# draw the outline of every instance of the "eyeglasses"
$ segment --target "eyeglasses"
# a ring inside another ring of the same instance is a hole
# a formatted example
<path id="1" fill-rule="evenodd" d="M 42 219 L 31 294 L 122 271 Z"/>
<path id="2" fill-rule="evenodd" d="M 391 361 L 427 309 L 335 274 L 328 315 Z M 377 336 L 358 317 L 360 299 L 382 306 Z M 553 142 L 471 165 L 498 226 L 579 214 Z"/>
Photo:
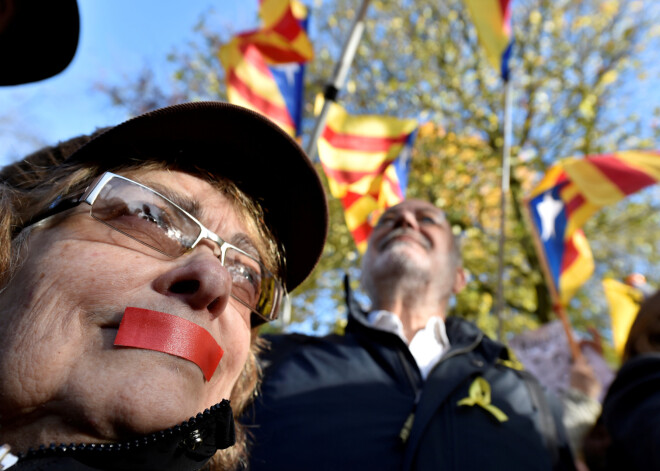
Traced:
<path id="1" fill-rule="evenodd" d="M 193 216 L 166 197 L 148 187 L 124 177 L 106 171 L 79 196 L 66 200 L 56 200 L 45 213 L 30 221 L 30 225 L 81 203 L 88 203 L 91 207 L 90 214 L 95 219 L 138 242 L 169 257 L 176 258 L 192 250 L 204 239 L 209 239 L 219 246 L 219 260 L 232 276 L 232 297 L 251 310 L 258 318 L 252 317 L 252 326 L 278 318 L 279 311 L 288 306 L 288 296 L 281 280 L 271 272 L 257 259 L 243 250 L 227 242 L 204 226 Z"/>

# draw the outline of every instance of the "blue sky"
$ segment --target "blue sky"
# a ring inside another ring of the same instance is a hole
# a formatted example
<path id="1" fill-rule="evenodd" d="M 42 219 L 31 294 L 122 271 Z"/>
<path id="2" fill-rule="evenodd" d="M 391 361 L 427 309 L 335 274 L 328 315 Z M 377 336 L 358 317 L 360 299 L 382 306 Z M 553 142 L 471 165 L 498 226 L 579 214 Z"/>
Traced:
<path id="1" fill-rule="evenodd" d="M 152 68 L 163 80 L 167 80 L 168 70 L 166 56 L 176 46 L 193 37 L 193 28 L 203 13 L 213 8 L 221 19 L 220 27 L 233 31 L 239 31 L 257 26 L 258 0 L 237 1 L 233 0 L 78 0 L 81 23 L 81 30 L 77 52 L 72 62 L 66 70 L 57 76 L 40 82 L 20 86 L 0 87 L 0 165 L 23 156 L 36 149 L 81 134 L 90 132 L 98 127 L 117 124 L 128 118 L 123 110 L 113 107 L 106 95 L 94 89 L 96 83 L 124 83 L 126 77 L 133 77 L 147 65 Z"/>

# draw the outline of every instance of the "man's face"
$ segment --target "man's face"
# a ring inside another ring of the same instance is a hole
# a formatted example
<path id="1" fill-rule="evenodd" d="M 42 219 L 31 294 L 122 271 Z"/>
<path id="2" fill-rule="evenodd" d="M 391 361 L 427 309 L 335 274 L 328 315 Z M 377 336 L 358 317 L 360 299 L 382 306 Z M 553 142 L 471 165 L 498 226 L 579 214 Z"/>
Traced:
<path id="1" fill-rule="evenodd" d="M 54 227 L 35 231 L 29 238 L 25 262 L 0 295 L 0 330 L 4 336 L 0 353 L 0 416 L 4 425 L 15 420 L 41 421 L 45 424 L 62 424 L 61 429 L 70 431 L 66 437 L 30 437 L 36 441 L 64 441 L 68 442 L 110 440 L 130 434 L 153 432 L 176 424 L 228 397 L 248 357 L 251 335 L 249 310 L 230 296 L 232 278 L 214 254 L 214 243 L 204 240 L 191 252 L 174 259 L 161 255 L 97 221 L 89 215 L 89 206 L 84 204 Z M 164 312 L 191 321 L 207 330 L 225 352 L 213 376 L 206 381 L 199 367 L 190 361 L 161 352 L 113 346 L 124 310 L 129 306 Z M 198 218 L 204 225 L 229 242 L 251 252 L 256 235 L 248 233 L 247 225 L 227 199 L 205 181 L 185 173 L 170 171 L 142 171 L 129 175 L 136 181 L 191 201 L 199 208 Z"/>
<path id="2" fill-rule="evenodd" d="M 442 211 L 427 202 L 419 200 L 407 200 L 387 210 L 382 216 L 373 231 L 363 260 L 362 271 L 363 282 L 367 291 L 379 290 L 378 285 L 386 286 L 402 282 L 414 285 L 420 283 L 425 286 L 431 284 L 438 290 L 441 296 L 447 296 L 463 287 L 460 283 L 456 283 L 458 274 L 462 278 L 462 274 L 457 257 L 452 255 L 454 248 L 451 227 Z"/>

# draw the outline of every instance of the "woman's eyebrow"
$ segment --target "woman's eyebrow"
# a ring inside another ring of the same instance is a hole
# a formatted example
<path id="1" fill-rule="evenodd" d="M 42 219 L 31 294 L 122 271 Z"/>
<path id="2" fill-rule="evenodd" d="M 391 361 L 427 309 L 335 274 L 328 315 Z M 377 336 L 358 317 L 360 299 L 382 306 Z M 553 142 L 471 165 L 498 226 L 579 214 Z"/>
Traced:
<path id="1" fill-rule="evenodd" d="M 250 237 L 244 233 L 240 232 L 233 235 L 228 242 L 244 251 L 258 260 L 262 260 L 258 250 L 256 246 Z"/>
<path id="2" fill-rule="evenodd" d="M 157 183 L 147 183 L 146 185 L 171 201 L 194 217 L 199 220 L 201 211 L 199 203 L 191 198 L 174 191 L 170 188 L 161 185 Z"/>

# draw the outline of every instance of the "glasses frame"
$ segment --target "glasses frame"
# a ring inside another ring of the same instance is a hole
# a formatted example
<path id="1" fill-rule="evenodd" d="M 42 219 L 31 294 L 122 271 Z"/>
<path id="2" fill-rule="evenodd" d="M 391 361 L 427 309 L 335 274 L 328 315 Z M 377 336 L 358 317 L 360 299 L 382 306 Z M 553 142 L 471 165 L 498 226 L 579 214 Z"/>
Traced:
<path id="1" fill-rule="evenodd" d="M 165 196 L 153 189 L 129 178 L 107 171 L 94 180 L 81 195 L 65 199 L 59 198 L 54 201 L 45 212 L 32 219 L 25 227 L 32 225 L 56 214 L 72 208 L 82 203 L 90 204 L 90 215 L 93 219 L 151 249 L 173 259 L 191 252 L 204 239 L 210 240 L 219 246 L 220 252 L 217 256 L 224 267 L 227 249 L 233 249 L 253 260 L 276 281 L 280 289 L 273 290 L 275 298 L 273 305 L 278 307 L 268 315 L 260 313 L 232 293 L 232 297 L 250 310 L 252 314 L 251 321 L 253 327 L 257 325 L 277 319 L 280 312 L 284 310 L 285 316 L 290 309 L 290 302 L 286 288 L 281 279 L 270 271 L 259 259 L 226 241 L 205 226 L 191 214 Z M 174 256 L 146 243 L 94 216 L 92 212 L 92 206 L 107 183 L 115 178 L 126 181 L 142 188 L 162 198 L 182 213 L 198 227 L 200 231 L 195 241 L 187 247 L 185 251 L 178 255 Z"/>

